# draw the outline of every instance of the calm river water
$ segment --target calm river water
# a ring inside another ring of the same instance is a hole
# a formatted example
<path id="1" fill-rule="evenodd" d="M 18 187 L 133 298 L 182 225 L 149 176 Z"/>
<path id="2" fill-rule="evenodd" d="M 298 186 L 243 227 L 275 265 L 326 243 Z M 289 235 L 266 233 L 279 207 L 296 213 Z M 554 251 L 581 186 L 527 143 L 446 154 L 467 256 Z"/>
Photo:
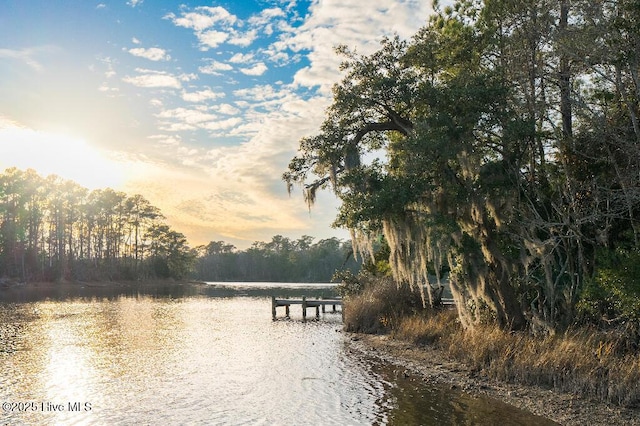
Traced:
<path id="1" fill-rule="evenodd" d="M 350 338 L 341 332 L 341 315 L 327 312 L 317 321 L 302 322 L 300 306 L 291 306 L 292 318 L 272 321 L 269 294 L 296 296 L 332 295 L 330 286 L 300 286 L 285 284 L 214 284 L 154 287 L 145 289 L 116 289 L 73 286 L 39 289 L 0 289 L 0 418 L 2 424 L 65 425 L 81 424 L 102 425 L 134 424 L 273 425 L 324 424 L 357 425 L 382 424 L 412 425 L 541 424 L 541 419 L 500 403 L 397 378 L 395 371 L 349 349 Z"/>

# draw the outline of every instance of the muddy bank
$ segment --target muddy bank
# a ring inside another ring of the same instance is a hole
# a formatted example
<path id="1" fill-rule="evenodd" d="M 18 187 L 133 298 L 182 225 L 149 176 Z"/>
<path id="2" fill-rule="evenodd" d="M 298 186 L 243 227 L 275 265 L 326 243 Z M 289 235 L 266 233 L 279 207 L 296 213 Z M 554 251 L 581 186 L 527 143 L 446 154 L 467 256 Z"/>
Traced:
<path id="1" fill-rule="evenodd" d="M 527 386 L 497 382 L 471 370 L 463 364 L 445 359 L 441 352 L 429 347 L 417 346 L 381 335 L 350 334 L 350 348 L 355 351 L 359 351 L 406 370 L 405 374 L 416 375 L 426 382 L 444 385 L 475 395 L 486 395 L 564 425 L 640 425 L 640 409 L 629 409 L 614 406 L 568 394 L 532 386 Z"/>

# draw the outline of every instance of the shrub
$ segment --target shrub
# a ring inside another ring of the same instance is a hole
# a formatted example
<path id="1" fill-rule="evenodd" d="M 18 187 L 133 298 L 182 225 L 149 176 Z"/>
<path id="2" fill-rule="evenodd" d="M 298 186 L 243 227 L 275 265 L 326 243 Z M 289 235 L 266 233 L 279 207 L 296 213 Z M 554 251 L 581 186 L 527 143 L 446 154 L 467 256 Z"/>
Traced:
<path id="1" fill-rule="evenodd" d="M 594 278 L 588 284 L 585 288 L 578 304 L 578 308 L 584 321 L 599 323 L 619 323 L 627 321 L 640 322 L 640 252 L 636 251 L 618 250 L 614 252 L 609 250 L 600 250 L 597 257 L 598 268 Z"/>
<path id="2" fill-rule="evenodd" d="M 368 275 L 360 276 L 359 285 L 362 291 L 345 294 L 344 307 L 344 322 L 346 331 L 376 334 L 387 332 L 393 328 L 401 319 L 422 309 L 420 296 L 409 289 L 407 285 L 397 286 L 391 278 L 385 277 L 372 277 Z"/>

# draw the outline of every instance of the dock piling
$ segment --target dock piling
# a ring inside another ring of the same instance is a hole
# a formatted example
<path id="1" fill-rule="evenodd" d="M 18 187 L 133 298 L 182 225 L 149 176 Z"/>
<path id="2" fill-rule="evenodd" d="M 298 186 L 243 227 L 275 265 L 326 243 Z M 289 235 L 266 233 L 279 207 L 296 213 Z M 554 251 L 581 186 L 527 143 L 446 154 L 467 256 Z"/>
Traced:
<path id="1" fill-rule="evenodd" d="M 320 319 L 320 309 L 322 309 L 322 314 L 326 313 L 326 305 L 332 305 L 332 312 L 336 313 L 336 306 L 338 305 L 342 306 L 342 299 L 307 299 L 305 295 L 300 299 L 279 299 L 272 295 L 272 316 L 273 320 L 276 320 L 277 314 L 277 307 L 284 306 L 286 317 L 290 318 L 290 305 L 299 304 L 302 308 L 302 315 L 303 321 L 306 321 L 307 315 L 307 308 L 311 307 L 315 307 L 316 319 Z"/>

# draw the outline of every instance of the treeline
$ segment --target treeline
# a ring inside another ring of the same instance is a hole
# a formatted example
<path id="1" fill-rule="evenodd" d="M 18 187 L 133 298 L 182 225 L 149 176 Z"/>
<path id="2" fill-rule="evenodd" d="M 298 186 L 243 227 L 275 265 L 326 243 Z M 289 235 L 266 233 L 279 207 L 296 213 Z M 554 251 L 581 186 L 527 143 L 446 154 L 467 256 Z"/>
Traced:
<path id="1" fill-rule="evenodd" d="M 151 278 L 184 278 L 190 274 L 197 253 L 190 248 L 184 235 L 173 230 L 166 224 L 160 210 L 139 194 L 131 196 L 111 189 L 89 190 L 72 181 L 64 180 L 54 175 L 44 178 L 31 169 L 24 171 L 12 167 L 0 175 L 0 277 L 29 281 L 92 280 L 129 280 Z"/>
<path id="2" fill-rule="evenodd" d="M 351 242 L 343 242 L 336 238 L 324 239 L 314 243 L 314 237 L 304 236 L 295 241 L 277 234 L 270 242 L 255 242 L 249 249 L 238 251 L 233 245 L 220 241 L 213 241 L 205 246 L 198 247 L 198 257 L 195 267 L 194 278 L 206 281 L 251 281 L 274 282 L 330 282 L 337 270 L 348 270 L 355 273 L 360 270 L 360 263 L 353 258 Z"/>
<path id="3" fill-rule="evenodd" d="M 74 182 L 55 176 L 42 177 L 33 170 L 10 168 L 0 174 L 0 279 L 11 279 L 23 282 L 44 281 L 68 281 L 133 280 L 165 278 L 221 281 L 329 282 L 338 268 L 356 272 L 360 267 L 351 254 L 351 245 L 334 238 L 313 242 L 313 237 L 305 236 L 295 241 L 279 235 L 273 237 L 271 242 L 254 242 L 249 249 L 240 251 L 234 246 L 221 241 L 213 241 L 204 246 L 191 248 L 185 236 L 167 225 L 160 210 L 141 195 L 129 195 L 108 188 L 90 191 Z"/>
<path id="4" fill-rule="evenodd" d="M 396 283 L 405 283 L 420 292 L 429 272 L 439 276 L 448 272 L 461 323 L 470 328 L 487 321 L 508 329 L 558 330 L 582 320 L 603 324 L 638 324 L 640 308 L 640 9 L 637 1 L 466 0 L 439 10 L 411 40 L 385 39 L 379 52 L 363 57 L 342 46 L 344 80 L 333 88 L 334 98 L 318 134 L 300 141 L 300 154 L 292 160 L 284 178 L 288 185 L 302 184 L 307 202 L 314 202 L 316 191 L 330 185 L 343 202 L 335 224 L 351 229 L 364 252 L 382 233 L 389 245 L 389 261 Z M 438 290 L 422 292 L 424 306 L 438 305 Z"/>

